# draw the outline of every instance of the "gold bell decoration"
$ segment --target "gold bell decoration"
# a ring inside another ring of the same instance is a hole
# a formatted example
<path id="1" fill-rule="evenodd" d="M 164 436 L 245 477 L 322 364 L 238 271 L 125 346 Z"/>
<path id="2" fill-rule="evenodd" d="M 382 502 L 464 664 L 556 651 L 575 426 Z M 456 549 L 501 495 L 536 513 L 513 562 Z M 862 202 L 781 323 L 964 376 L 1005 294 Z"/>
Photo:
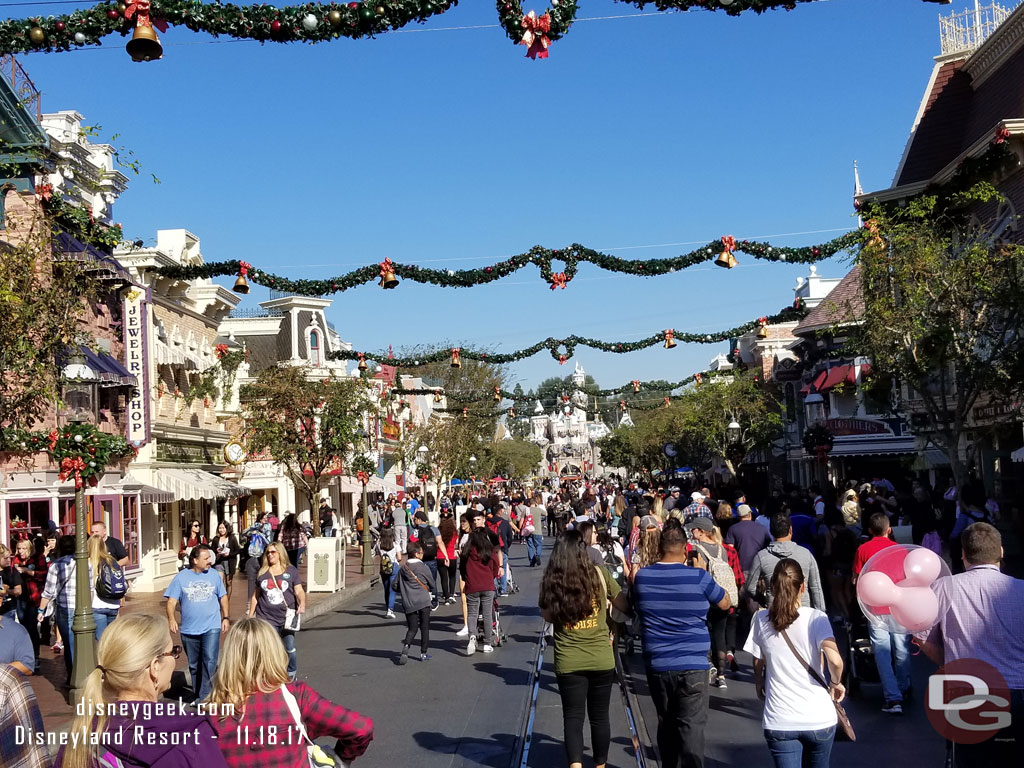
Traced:
<path id="1" fill-rule="evenodd" d="M 365 359 L 364 353 L 359 353 L 358 357 L 359 361 L 357 368 L 361 372 L 368 370 L 368 365 Z"/>
<path id="2" fill-rule="evenodd" d="M 625 400 L 621 400 L 620 403 L 620 411 L 625 412 L 627 408 L 627 405 Z"/>
<path id="3" fill-rule="evenodd" d="M 514 407 L 510 407 L 509 412 L 509 418 L 515 419 L 513 418 L 517 417 L 515 416 Z"/>
<path id="4" fill-rule="evenodd" d="M 768 337 L 768 333 L 767 326 L 765 322 L 761 322 L 758 329 L 757 334 L 757 338 L 763 339 Z"/>
<path id="5" fill-rule="evenodd" d="M 670 406 L 670 399 L 668 396 L 664 397 L 664 407 L 667 408 Z"/>
<path id="6" fill-rule="evenodd" d="M 677 346 L 677 344 L 674 339 L 674 330 L 670 329 L 666 329 L 664 332 L 664 336 L 665 340 L 664 347 L 666 349 L 671 349 Z"/>
<path id="7" fill-rule="evenodd" d="M 442 395 L 440 390 L 435 390 L 433 398 L 433 402 L 436 403 L 440 403 L 442 400 Z"/>
<path id="8" fill-rule="evenodd" d="M 451 360 L 450 364 L 452 368 L 461 368 L 462 366 L 460 352 L 460 348 L 453 348 L 450 350 L 451 356 Z"/>
<path id="9" fill-rule="evenodd" d="M 386 258 L 380 265 L 380 286 L 385 289 L 394 289 L 399 283 L 394 271 L 394 266 L 390 258 Z"/>
<path id="10" fill-rule="evenodd" d="M 635 392 L 639 392 L 641 387 L 640 381 L 638 380 L 634 380 L 632 381 L 633 391 Z"/>
<path id="11" fill-rule="evenodd" d="M 501 402 L 502 398 L 499 387 L 493 387 L 493 402 L 497 403 Z"/>
<path id="12" fill-rule="evenodd" d="M 239 272 L 233 288 L 236 293 L 243 294 L 248 294 L 250 290 L 249 285 L 246 279 L 246 276 L 251 267 L 249 263 L 242 261 L 239 264 Z"/>
<path id="13" fill-rule="evenodd" d="M 729 269 L 734 268 L 738 263 L 733 253 L 736 247 L 735 239 L 731 235 L 721 237 L 723 247 L 722 251 L 716 259 L 714 263 L 718 266 Z"/>
<path id="14" fill-rule="evenodd" d="M 462 415 L 464 419 L 468 418 L 468 407 L 464 407 L 462 413 Z"/>
<path id="15" fill-rule="evenodd" d="M 152 61 L 162 58 L 162 46 L 154 28 L 148 23 L 144 25 L 140 23 L 134 28 L 132 39 L 126 44 L 126 50 L 134 62 Z"/>

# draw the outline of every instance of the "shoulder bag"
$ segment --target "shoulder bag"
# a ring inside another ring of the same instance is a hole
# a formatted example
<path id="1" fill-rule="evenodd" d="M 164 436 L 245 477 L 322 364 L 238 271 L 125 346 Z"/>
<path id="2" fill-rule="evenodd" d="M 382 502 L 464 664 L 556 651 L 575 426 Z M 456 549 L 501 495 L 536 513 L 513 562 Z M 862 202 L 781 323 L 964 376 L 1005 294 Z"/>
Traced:
<path id="1" fill-rule="evenodd" d="M 297 608 L 290 608 L 286 607 L 286 614 L 283 629 L 294 632 L 300 631 L 301 626 L 301 614 L 297 613 Z M 268 574 L 273 580 L 273 585 L 272 589 L 275 589 L 281 593 L 281 601 L 286 604 L 286 600 L 284 596 L 284 592 L 280 585 L 280 581 L 279 577 L 275 577 L 273 573 L 268 570 Z M 297 597 L 295 597 L 296 605 L 297 607 Z"/>
<path id="2" fill-rule="evenodd" d="M 303 723 L 297 701 L 286 685 L 281 685 L 280 690 L 305 746 L 310 768 L 347 768 L 347 764 L 341 760 L 334 750 L 318 745 L 310 739 Z"/>
<path id="3" fill-rule="evenodd" d="M 789 648 L 800 663 L 816 681 L 826 689 L 835 708 L 837 716 L 837 723 L 836 740 L 856 742 L 856 735 L 851 722 L 842 704 L 834 700 L 831 695 L 831 690 L 829 685 L 818 671 L 809 665 L 796 649 L 792 641 L 784 629 L 781 634 Z"/>

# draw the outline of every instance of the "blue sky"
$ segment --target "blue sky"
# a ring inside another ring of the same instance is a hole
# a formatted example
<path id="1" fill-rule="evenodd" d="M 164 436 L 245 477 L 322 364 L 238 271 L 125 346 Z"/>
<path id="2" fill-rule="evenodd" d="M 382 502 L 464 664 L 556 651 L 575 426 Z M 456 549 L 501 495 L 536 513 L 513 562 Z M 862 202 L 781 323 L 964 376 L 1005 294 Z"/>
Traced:
<path id="1" fill-rule="evenodd" d="M 914 0 L 828 0 L 759 16 L 692 12 L 587 21 L 583 18 L 638 14 L 636 7 L 604 0 L 581 1 L 578 21 L 544 61 L 531 61 L 500 30 L 492 2 L 466 2 L 414 31 L 309 46 L 219 41 L 178 28 L 164 36 L 165 58 L 157 63 L 133 64 L 115 36 L 98 49 L 22 57 L 42 93 L 44 111 L 74 109 L 134 150 L 146 166 L 114 208 L 129 237 L 153 241 L 157 229 L 185 227 L 199 236 L 206 260 L 241 259 L 291 277 L 325 277 L 384 259 L 457 269 L 484 265 L 539 244 L 556 248 L 574 242 L 636 259 L 672 256 L 725 234 L 797 246 L 824 241 L 851 227 L 852 162 L 858 160 L 865 190 L 889 186 L 939 47 L 937 16 L 967 7 L 966 0 L 945 7 Z M 790 304 L 794 283 L 807 267 L 758 263 L 742 255 L 734 271 L 706 265 L 661 278 L 623 277 L 584 265 L 565 291 L 551 292 L 532 268 L 490 286 L 446 290 L 407 282 L 387 293 L 371 284 L 338 295 L 328 317 L 358 350 L 448 342 L 509 352 L 550 335 L 578 334 L 612 340 L 632 340 L 664 329 L 711 330 L 730 327 Z M 702 368 L 721 347 L 682 345 L 617 356 L 581 348 L 576 356 L 602 386 L 618 386 L 635 378 L 676 380 Z M 544 352 L 512 368 L 524 387 L 571 371 Z M 818 267 L 823 276 L 843 275 L 848 265 L 836 258 Z M 7 9 L 25 16 L 74 6 Z M 246 305 L 267 297 L 264 289 L 255 288 Z"/>

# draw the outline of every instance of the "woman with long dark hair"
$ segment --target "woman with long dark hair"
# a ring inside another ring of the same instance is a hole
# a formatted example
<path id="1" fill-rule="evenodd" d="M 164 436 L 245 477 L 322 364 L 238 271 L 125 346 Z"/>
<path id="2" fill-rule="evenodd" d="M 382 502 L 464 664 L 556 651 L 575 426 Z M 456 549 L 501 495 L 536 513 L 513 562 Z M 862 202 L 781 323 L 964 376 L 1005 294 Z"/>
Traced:
<path id="1" fill-rule="evenodd" d="M 842 683 L 843 661 L 837 647 L 827 615 L 822 611 L 801 605 L 801 597 L 806 589 L 805 578 L 799 562 L 785 557 L 776 566 L 771 579 L 772 600 L 768 609 L 759 611 L 754 618 L 745 649 L 755 657 L 755 679 L 758 695 L 766 700 L 762 723 L 766 740 L 776 768 L 801 765 L 805 768 L 827 768 L 837 725 L 837 713 L 831 701 L 840 702 L 846 694 Z M 827 664 L 829 687 L 819 684 L 807 668 L 815 670 L 825 680 L 822 659 Z"/>
<path id="2" fill-rule="evenodd" d="M 222 574 L 229 599 L 231 595 L 233 579 L 235 575 L 237 556 L 242 547 L 233 531 L 231 524 L 223 520 L 217 527 L 216 534 L 212 543 L 216 554 L 214 568 Z"/>
<path id="3" fill-rule="evenodd" d="M 458 589 L 458 570 L 459 532 L 452 517 L 443 517 L 439 522 L 440 539 L 437 555 L 437 565 L 438 569 L 442 603 L 452 603 L 456 601 L 455 595 Z"/>
<path id="4" fill-rule="evenodd" d="M 201 523 L 197 520 L 190 521 L 181 541 L 178 554 L 181 569 L 185 569 L 189 567 L 189 557 L 191 552 L 196 546 L 208 544 L 208 540 L 202 533 L 202 528 Z"/>
<path id="5" fill-rule="evenodd" d="M 479 528 L 471 532 L 462 559 L 462 568 L 465 592 L 467 600 L 467 622 L 474 625 L 478 616 L 482 615 L 484 636 L 482 652 L 487 653 L 492 652 L 494 589 L 494 581 L 498 576 L 498 554 L 499 548 L 495 546 L 489 531 L 483 528 Z M 477 642 L 475 626 L 469 628 L 469 637 L 466 654 L 471 655 L 475 653 Z"/>
<path id="6" fill-rule="evenodd" d="M 606 762 L 610 740 L 609 706 L 615 666 L 607 622 L 608 602 L 624 613 L 629 607 L 618 585 L 604 569 L 591 562 L 580 534 L 569 530 L 557 540 L 542 578 L 539 601 L 543 618 L 554 626 L 555 669 L 562 703 L 565 746 L 569 768 L 582 768 L 583 752 L 583 726 L 586 716 L 590 719 L 593 758 L 596 768 L 603 768 Z"/>

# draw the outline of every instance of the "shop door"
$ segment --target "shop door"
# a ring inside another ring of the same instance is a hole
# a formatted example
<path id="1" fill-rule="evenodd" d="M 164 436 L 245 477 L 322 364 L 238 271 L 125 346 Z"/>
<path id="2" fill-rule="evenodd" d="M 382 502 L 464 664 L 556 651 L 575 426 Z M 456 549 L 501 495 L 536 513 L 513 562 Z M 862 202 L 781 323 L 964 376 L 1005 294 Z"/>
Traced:
<path id="1" fill-rule="evenodd" d="M 93 522 L 101 522 L 105 524 L 109 535 L 122 540 L 123 525 L 121 515 L 121 498 L 118 494 L 111 496 L 95 496 L 89 497 L 92 502 L 92 514 L 90 522 L 90 529 Z"/>

